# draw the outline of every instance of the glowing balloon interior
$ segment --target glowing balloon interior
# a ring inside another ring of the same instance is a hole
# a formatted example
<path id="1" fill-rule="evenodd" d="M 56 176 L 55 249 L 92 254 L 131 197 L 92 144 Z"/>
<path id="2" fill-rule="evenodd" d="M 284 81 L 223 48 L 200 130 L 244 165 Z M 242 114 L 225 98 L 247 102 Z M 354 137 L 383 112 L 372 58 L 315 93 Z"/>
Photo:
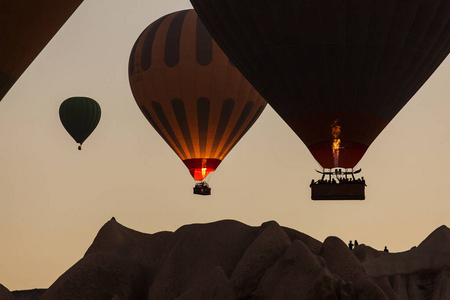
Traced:
<path id="1" fill-rule="evenodd" d="M 149 25 L 141 34 L 135 43 L 130 55 L 129 66 L 129 78 L 131 89 L 137 104 L 149 122 L 184 163 L 195 180 L 201 181 L 218 167 L 220 163 L 253 124 L 265 108 L 266 102 L 231 63 L 212 38 L 193 9 L 168 14 Z"/>

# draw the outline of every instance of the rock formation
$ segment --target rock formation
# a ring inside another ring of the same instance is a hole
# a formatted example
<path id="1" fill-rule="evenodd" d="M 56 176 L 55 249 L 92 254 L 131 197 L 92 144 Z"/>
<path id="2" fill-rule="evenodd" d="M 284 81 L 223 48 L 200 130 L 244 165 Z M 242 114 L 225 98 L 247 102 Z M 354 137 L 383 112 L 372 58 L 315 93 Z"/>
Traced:
<path id="1" fill-rule="evenodd" d="M 14 300 L 15 298 L 13 294 L 5 287 L 1 284 L 0 285 L 0 299 L 5 300 Z"/>
<path id="2" fill-rule="evenodd" d="M 429 235 L 419 246 L 402 253 L 386 253 L 361 244 L 351 251 L 344 242 L 336 237 L 329 237 L 322 243 L 300 232 L 284 227 L 273 221 L 267 222 L 258 227 L 252 227 L 236 221 L 226 220 L 205 224 L 186 225 L 173 232 L 161 232 L 153 234 L 146 234 L 126 228 L 112 218 L 102 228 L 82 259 L 62 275 L 39 299 L 44 300 L 62 299 L 129 300 L 204 300 L 269 300 L 274 299 L 291 300 L 446 300 L 450 300 L 450 229 L 443 225 Z M 0 286 L 0 299 L 15 299 L 7 289 Z"/>
<path id="3" fill-rule="evenodd" d="M 39 300 L 39 298 L 43 295 L 46 290 L 47 289 L 39 289 L 35 288 L 37 289 L 25 290 L 20 290 L 12 291 L 12 295 L 13 294 L 15 298 L 13 299 L 18 300 Z"/>
<path id="4" fill-rule="evenodd" d="M 366 261 L 362 264 L 368 274 L 383 286 L 386 292 L 396 294 L 398 298 L 392 298 L 390 299 L 409 300 L 420 300 L 424 299 L 439 300 L 450 299 L 450 229 L 445 226 L 441 226 L 434 231 L 418 246 L 404 252 L 385 255 Z"/>

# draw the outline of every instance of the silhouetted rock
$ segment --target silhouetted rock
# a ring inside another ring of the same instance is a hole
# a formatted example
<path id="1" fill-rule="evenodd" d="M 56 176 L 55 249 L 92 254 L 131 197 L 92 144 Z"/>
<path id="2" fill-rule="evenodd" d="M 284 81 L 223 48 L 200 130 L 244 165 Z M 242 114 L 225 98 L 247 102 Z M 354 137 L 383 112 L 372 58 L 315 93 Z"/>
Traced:
<path id="1" fill-rule="evenodd" d="M 361 263 L 386 255 L 390 254 L 388 253 L 383 251 L 379 251 L 371 247 L 364 244 L 359 244 L 353 251 L 353 253 L 358 259 Z"/>
<path id="2" fill-rule="evenodd" d="M 285 232 L 289 237 L 292 243 L 295 240 L 299 240 L 303 242 L 309 249 L 312 253 L 317 254 L 319 253 L 321 248 L 322 244 L 321 242 L 305 234 L 290 228 L 286 227 L 282 227 Z"/>
<path id="3" fill-rule="evenodd" d="M 334 277 L 325 267 L 323 261 L 311 252 L 305 244 L 296 239 L 284 254 L 266 274 L 262 279 L 252 299 L 282 299 L 286 300 L 315 299 L 340 299 L 341 296 L 349 295 L 351 287 L 342 282 L 339 278 Z"/>
<path id="4" fill-rule="evenodd" d="M 145 299 L 147 282 L 148 278 L 145 267 L 130 259 L 125 259 L 121 257 L 112 256 L 108 253 L 91 253 L 83 258 L 61 276 L 44 294 L 41 298 L 42 300 L 65 299 L 106 299 L 110 299 L 116 295 L 124 299 Z"/>
<path id="5" fill-rule="evenodd" d="M 1 284 L 0 285 L 0 299 L 5 300 L 15 300 L 15 296 L 5 287 Z"/>
<path id="6" fill-rule="evenodd" d="M 365 271 L 358 259 L 343 241 L 336 237 L 329 237 L 323 242 L 320 254 L 325 260 L 328 268 L 330 272 L 337 275 L 345 281 L 353 285 L 358 299 L 363 299 L 368 300 L 372 299 L 376 300 L 381 299 L 387 300 L 389 299 L 382 289 L 376 285 L 376 283 L 371 280 Z"/>
<path id="7" fill-rule="evenodd" d="M 358 279 L 368 277 L 365 272 L 364 269 L 356 257 L 348 247 L 343 241 L 336 237 L 327 237 L 324 242 L 320 251 L 320 255 L 324 258 L 327 264 L 327 268 L 333 273 L 336 274 L 346 281 L 354 281 Z"/>
<path id="8" fill-rule="evenodd" d="M 399 253 L 392 253 L 364 262 L 363 266 L 368 274 L 373 278 L 386 293 L 390 293 L 394 292 L 399 300 L 408 299 L 422 299 L 443 300 L 450 299 L 450 229 L 445 226 L 441 226 L 431 233 L 418 247 L 414 247 L 407 251 Z"/>
<path id="9" fill-rule="evenodd" d="M 46 290 L 47 289 L 33 289 L 29 290 L 22 290 L 12 291 L 12 293 L 15 297 L 16 300 L 38 300 L 43 295 Z M 0 299 L 2 299 L 1 296 Z"/>
<path id="10" fill-rule="evenodd" d="M 100 229 L 93 243 L 86 252 L 85 256 L 94 253 L 102 253 L 106 252 L 113 256 L 123 257 L 127 259 L 133 260 L 148 267 L 149 274 L 153 274 L 159 270 L 161 264 L 164 260 L 173 242 L 173 237 L 174 233 L 165 231 L 152 234 L 146 234 L 128 228 L 120 224 L 113 218 Z"/>
<path id="11" fill-rule="evenodd" d="M 237 299 L 247 299 L 250 295 L 257 287 L 261 279 L 269 268 L 282 256 L 291 243 L 289 238 L 280 226 L 276 222 L 272 221 L 264 224 L 261 226 L 260 233 L 250 246 L 247 249 L 234 270 L 231 277 L 231 281 L 235 291 Z"/>
<path id="12" fill-rule="evenodd" d="M 113 218 L 102 227 L 84 257 L 57 279 L 39 300 L 69 300 L 73 299 L 94 300 L 245 300 L 287 300 L 291 299 L 322 300 L 450 300 L 450 270 L 448 260 L 450 235 L 448 227 L 440 227 L 417 247 L 403 253 L 385 253 L 361 244 L 353 252 L 338 237 L 329 237 L 322 243 L 300 232 L 281 226 L 273 220 L 255 228 L 233 220 L 227 220 L 204 224 L 185 225 L 174 232 L 161 232 L 153 234 L 141 233 L 122 226 Z M 4 288 L 0 292 L 12 294 Z"/>
<path id="13" fill-rule="evenodd" d="M 148 299 L 173 299 L 185 292 L 192 283 L 200 279 L 214 268 L 219 265 L 223 270 L 228 279 L 229 278 L 240 259 L 248 247 L 258 234 L 259 229 L 251 227 L 236 221 L 227 220 L 206 224 L 196 224 L 183 226 L 174 233 L 174 241 L 157 275 L 151 285 L 148 294 Z"/>
<path id="14" fill-rule="evenodd" d="M 202 279 L 192 284 L 192 286 L 184 293 L 179 297 L 174 300 L 190 300 L 194 299 L 215 300 L 235 300 L 235 298 L 232 286 L 221 267 L 218 266 L 213 269 L 214 270 Z"/>
<path id="15" fill-rule="evenodd" d="M 415 247 L 407 251 L 399 253 L 393 253 L 365 262 L 363 265 L 368 274 L 373 277 L 400 274 L 408 274 L 424 270 L 439 270 L 443 268 L 450 268 L 450 229 L 445 226 L 441 226 L 434 231 L 417 247 Z"/>
<path id="16" fill-rule="evenodd" d="M 437 250 L 450 251 L 450 230 L 447 226 L 443 225 L 436 229 L 423 241 L 419 244 L 418 248 L 425 250 Z"/>

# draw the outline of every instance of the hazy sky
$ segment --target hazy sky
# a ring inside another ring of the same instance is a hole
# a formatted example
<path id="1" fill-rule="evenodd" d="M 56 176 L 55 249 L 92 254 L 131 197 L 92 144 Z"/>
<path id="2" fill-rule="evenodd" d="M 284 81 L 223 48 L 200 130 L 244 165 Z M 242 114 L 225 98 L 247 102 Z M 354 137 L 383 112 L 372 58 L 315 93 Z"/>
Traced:
<path id="1" fill-rule="evenodd" d="M 210 222 L 225 219 L 234 219 L 253 226 L 272 220 L 305 233 L 321 241 L 334 234 L 346 242 L 354 239 L 381 250 L 386 244 L 391 251 L 404 251 L 419 243 L 439 225 L 450 225 L 450 121 L 450 101 L 449 97 L 450 61 L 446 60 L 375 141 L 357 167 L 361 167 L 367 184 L 365 201 L 314 202 L 310 200 L 310 180 L 319 176 L 314 170 L 320 168 L 305 146 L 273 110 L 268 106 L 254 126 L 224 160 L 210 180 L 212 195 L 208 197 L 192 195 L 193 180 L 183 163 L 149 124 L 136 105 L 129 86 L 127 73 L 129 53 L 139 34 L 151 23 L 165 14 L 192 7 L 188 0 L 153 1 L 135 0 L 85 0 L 0 103 L 0 134 L 2 146 L 0 150 L 0 282 L 11 290 L 48 287 L 64 272 L 82 257 L 102 225 L 114 216 L 122 225 L 147 233 L 176 229 L 185 224 Z M 100 124 L 78 152 L 76 144 L 61 125 L 58 114 L 59 104 L 70 96 L 86 96 L 97 100 L 103 109 Z"/>

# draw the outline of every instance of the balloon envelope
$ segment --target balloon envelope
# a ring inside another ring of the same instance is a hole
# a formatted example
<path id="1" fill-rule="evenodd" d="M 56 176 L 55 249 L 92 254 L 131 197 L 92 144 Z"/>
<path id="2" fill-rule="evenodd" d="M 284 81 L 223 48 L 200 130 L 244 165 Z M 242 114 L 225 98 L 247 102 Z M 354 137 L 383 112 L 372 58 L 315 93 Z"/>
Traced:
<path id="1" fill-rule="evenodd" d="M 0 100 L 2 99 L 17 80 L 56 33 L 77 8 L 83 0 L 22 0 L 18 1 L 12 0 L 4 0 L 0 2 Z"/>
<path id="2" fill-rule="evenodd" d="M 79 150 L 84 141 L 85 141 L 98 125 L 101 115 L 101 109 L 98 103 L 93 99 L 86 97 L 71 97 L 64 101 L 60 106 L 59 111 L 60 119 L 64 127 L 76 142 L 80 144 Z"/>
<path id="3" fill-rule="evenodd" d="M 279 0 L 256 1 L 246 0 L 190 0 L 207 28 L 226 54 L 260 93 L 302 140 L 319 163 L 325 168 L 341 167 L 352 168 L 357 164 L 373 141 L 430 76 L 450 52 L 450 1 L 432 0 L 360 0 L 356 1 L 336 0 L 331 1 Z"/>
<path id="4" fill-rule="evenodd" d="M 129 63 L 129 75 L 130 85 L 136 102 L 149 122 L 185 164 L 195 180 L 202 180 L 211 172 L 215 170 L 220 163 L 253 124 L 262 112 L 266 105 L 265 101 L 234 66 L 216 44 L 193 9 L 171 13 L 161 18 L 149 25 L 138 38 L 131 52 Z"/>

